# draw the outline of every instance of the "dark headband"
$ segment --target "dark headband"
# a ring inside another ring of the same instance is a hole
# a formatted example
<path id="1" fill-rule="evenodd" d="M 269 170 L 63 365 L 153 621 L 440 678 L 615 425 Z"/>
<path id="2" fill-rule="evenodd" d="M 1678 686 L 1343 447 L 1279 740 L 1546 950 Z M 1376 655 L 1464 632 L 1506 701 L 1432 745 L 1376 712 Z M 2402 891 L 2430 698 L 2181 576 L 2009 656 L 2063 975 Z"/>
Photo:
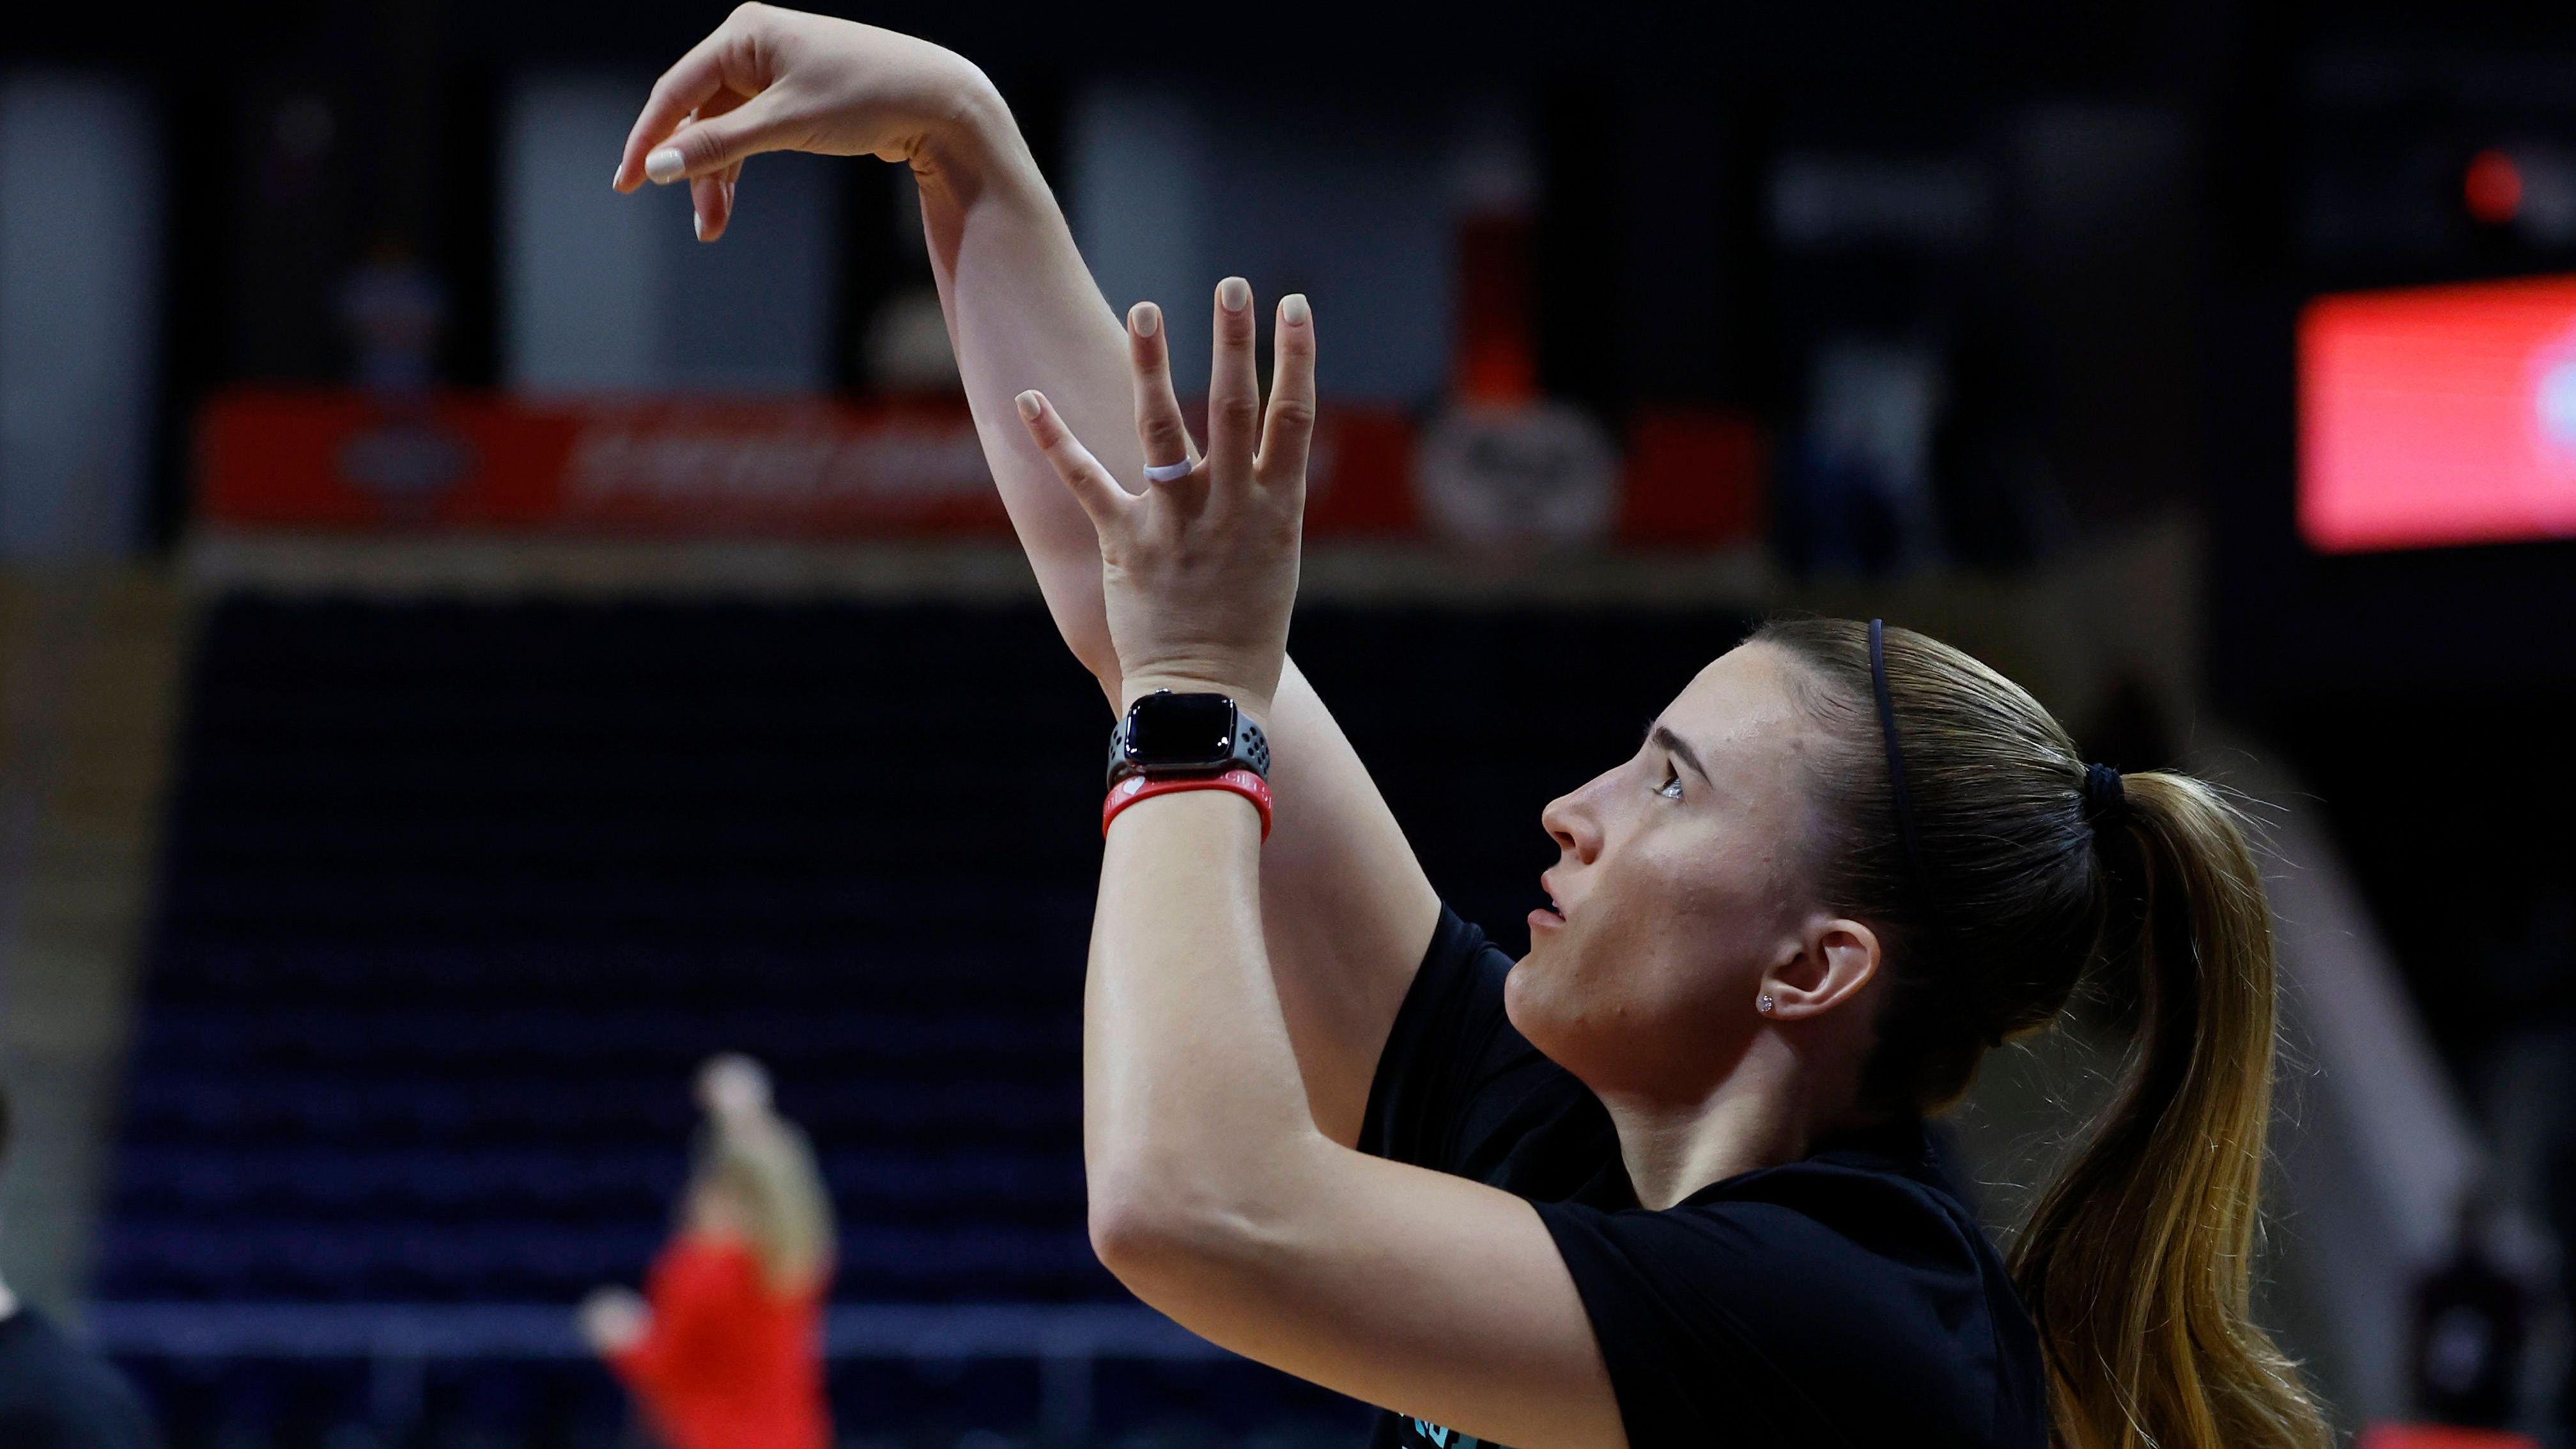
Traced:
<path id="1" fill-rule="evenodd" d="M 1883 618 L 1870 621 L 1868 637 L 1873 692 L 1882 733 L 1892 800 L 1900 836 L 1918 898 L 1928 912 L 1933 900 L 1922 861 L 1885 663 Z"/>

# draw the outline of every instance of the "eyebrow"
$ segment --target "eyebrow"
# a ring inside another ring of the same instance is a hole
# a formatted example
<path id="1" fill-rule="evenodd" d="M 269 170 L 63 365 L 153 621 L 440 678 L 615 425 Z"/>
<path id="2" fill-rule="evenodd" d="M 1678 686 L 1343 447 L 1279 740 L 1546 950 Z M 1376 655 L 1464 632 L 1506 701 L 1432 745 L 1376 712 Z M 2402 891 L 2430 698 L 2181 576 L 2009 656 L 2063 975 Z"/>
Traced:
<path id="1" fill-rule="evenodd" d="M 1686 764 L 1707 783 L 1711 783 L 1708 773 L 1691 746 L 1668 726 L 1658 723 L 1650 730 L 1649 739 Z"/>

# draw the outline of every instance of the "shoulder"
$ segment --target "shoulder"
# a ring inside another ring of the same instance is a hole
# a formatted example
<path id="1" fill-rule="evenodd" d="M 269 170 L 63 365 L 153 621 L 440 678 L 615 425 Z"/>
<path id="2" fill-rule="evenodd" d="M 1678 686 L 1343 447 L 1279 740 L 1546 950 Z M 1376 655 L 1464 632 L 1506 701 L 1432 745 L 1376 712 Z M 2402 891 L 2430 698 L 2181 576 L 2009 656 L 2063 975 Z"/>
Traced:
<path id="1" fill-rule="evenodd" d="M 1515 963 L 1478 928 L 1444 905 L 1410 991 L 1399 1009 L 1398 1032 L 1409 1025 L 1419 1029 L 1435 1019 L 1467 1017 L 1486 1027 L 1501 1021 L 1504 981 Z"/>
<path id="2" fill-rule="evenodd" d="M 1565 1211 L 1561 1234 L 1592 1240 L 1603 1254 L 1651 1260 L 1674 1290 L 1712 1292 L 1723 1311 L 1763 1308 L 1767 1315 L 1801 1319 L 1840 1314 L 1858 1302 L 1886 1305 L 1892 1297 L 1931 1300 L 1982 1295 L 1994 1255 L 1963 1208 L 1942 1191 L 1896 1173 L 1811 1160 L 1747 1174 L 1665 1210 Z"/>
<path id="3" fill-rule="evenodd" d="M 1904 1272 L 1929 1274 L 1942 1281 L 1983 1281 L 1990 1263 L 1999 1264 L 1980 1224 L 1951 1191 L 1890 1161 L 1827 1155 L 1743 1175 L 1698 1194 L 1674 1212 L 1677 1223 L 1713 1223 L 1724 1221 L 1761 1224 L 1823 1260 L 1862 1262 Z"/>
<path id="4" fill-rule="evenodd" d="M 1785 1438 L 1827 1430 L 1856 1442 L 1890 1441 L 1941 1424 L 1966 1443 L 2036 1444 L 2037 1348 L 2002 1264 L 1973 1218 L 1947 1191 L 1884 1165 L 1812 1159 L 1732 1178 L 1671 1209 L 1605 1212 L 1552 1204 L 1540 1209 L 1587 1304 L 1623 1398 L 1661 1422 L 1723 1421 L 1726 1392 L 1707 1397 L 1687 1380 L 1722 1363 L 1731 1391 L 1773 1405 Z"/>

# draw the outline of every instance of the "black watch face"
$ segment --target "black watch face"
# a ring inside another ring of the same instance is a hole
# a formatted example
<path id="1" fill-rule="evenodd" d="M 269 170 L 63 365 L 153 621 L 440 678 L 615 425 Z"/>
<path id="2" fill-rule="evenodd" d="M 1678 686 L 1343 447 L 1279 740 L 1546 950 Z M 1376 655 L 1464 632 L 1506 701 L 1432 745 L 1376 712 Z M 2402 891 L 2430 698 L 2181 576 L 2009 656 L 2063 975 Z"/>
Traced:
<path id="1" fill-rule="evenodd" d="M 1128 747 L 1128 759 L 1148 768 L 1220 764 L 1230 756 L 1234 713 L 1229 700 L 1220 695 L 1154 695 L 1138 702 L 1133 714 Z"/>

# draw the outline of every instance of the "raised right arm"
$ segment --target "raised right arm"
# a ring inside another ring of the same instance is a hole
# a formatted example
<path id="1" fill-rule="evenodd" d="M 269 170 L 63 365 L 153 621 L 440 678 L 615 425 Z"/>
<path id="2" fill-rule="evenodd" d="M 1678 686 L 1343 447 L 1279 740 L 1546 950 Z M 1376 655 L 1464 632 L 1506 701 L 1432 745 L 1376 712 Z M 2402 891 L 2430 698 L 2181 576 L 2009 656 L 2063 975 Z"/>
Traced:
<path id="1" fill-rule="evenodd" d="M 1157 367 L 1164 357 L 1162 333 L 1136 337 L 1104 301 L 1003 99 L 978 69 L 952 53 L 884 29 L 747 4 L 662 77 L 628 141 L 616 184 L 691 177 L 703 237 L 722 235 L 743 157 L 768 149 L 875 155 L 910 165 L 918 184 L 934 270 L 977 429 L 1006 507 L 1061 634 L 1115 706 L 1121 686 L 1102 603 L 1102 568 L 1095 529 L 1021 426 L 1012 399 L 1038 387 L 1125 487 L 1143 486 L 1131 353 Z M 1313 1116 L 1328 1137 L 1355 1141 L 1378 1056 L 1436 922 L 1439 902 L 1386 804 L 1336 722 L 1291 661 L 1271 710 L 1275 824 L 1261 861 L 1264 940 Z"/>

